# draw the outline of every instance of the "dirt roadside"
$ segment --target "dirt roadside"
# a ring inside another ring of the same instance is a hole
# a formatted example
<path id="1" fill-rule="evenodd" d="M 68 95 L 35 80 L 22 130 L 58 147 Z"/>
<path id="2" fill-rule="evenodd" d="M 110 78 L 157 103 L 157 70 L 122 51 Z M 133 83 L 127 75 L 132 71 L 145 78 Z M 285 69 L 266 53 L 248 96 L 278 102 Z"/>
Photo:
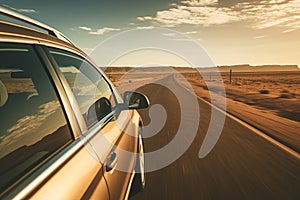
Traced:
<path id="1" fill-rule="evenodd" d="M 263 76 L 262 74 L 255 76 L 247 76 L 243 75 L 238 77 L 230 83 L 223 76 L 223 80 L 226 92 L 226 100 L 227 112 L 235 116 L 260 130 L 274 139 L 300 153 L 300 103 L 300 86 L 299 81 L 300 76 L 297 74 L 290 74 L 290 78 L 286 73 L 284 77 L 274 79 L 275 75 Z M 211 96 L 202 77 L 190 74 L 184 74 L 184 76 L 189 82 L 197 96 L 211 102 Z M 213 83 L 209 83 L 215 90 L 213 102 L 214 101 L 218 103 L 218 89 L 222 84 L 219 79 Z M 182 84 L 186 83 L 181 76 L 181 78 L 177 78 L 178 82 Z"/>

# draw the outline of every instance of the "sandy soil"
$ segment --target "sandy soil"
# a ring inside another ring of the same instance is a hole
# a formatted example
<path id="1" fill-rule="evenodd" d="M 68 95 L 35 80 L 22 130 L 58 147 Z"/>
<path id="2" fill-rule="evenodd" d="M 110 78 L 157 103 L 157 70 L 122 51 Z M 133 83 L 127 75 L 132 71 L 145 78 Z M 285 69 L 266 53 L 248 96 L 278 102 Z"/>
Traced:
<path id="1" fill-rule="evenodd" d="M 218 90 L 224 85 L 226 93 L 227 111 L 228 112 L 256 127 L 275 139 L 297 151 L 300 152 L 300 74 L 299 70 L 294 72 L 265 72 L 239 73 L 233 74 L 231 84 L 229 80 L 229 73 L 222 73 L 222 80 L 216 78 L 216 76 L 207 74 L 202 77 L 198 74 L 184 74 L 185 77 L 189 82 L 198 96 L 208 101 L 212 101 L 211 96 L 207 88 L 208 83 L 212 89 L 213 87 L 214 93 L 218 93 Z M 214 101 L 218 102 L 218 97 L 216 96 Z M 206 83 L 203 79 L 207 79 Z"/>
<path id="2" fill-rule="evenodd" d="M 229 76 L 223 73 L 222 76 L 227 98 L 247 104 L 260 109 L 271 110 L 279 116 L 300 122 L 300 72 L 286 72 L 262 73 L 258 72 L 256 73 L 238 73 L 233 75 L 231 84 L 229 80 Z M 203 78 L 199 76 L 186 75 L 187 79 L 194 85 L 200 86 L 203 89 L 207 89 L 206 84 Z M 220 80 L 214 80 L 213 76 L 212 78 L 206 81 L 211 87 L 216 88 L 222 86 L 222 81 L 220 84 Z"/>
<path id="3" fill-rule="evenodd" d="M 281 71 L 270 72 L 266 71 L 258 72 L 240 72 L 233 71 L 230 83 L 229 71 L 223 70 L 221 76 L 205 71 L 200 75 L 198 71 L 185 68 L 175 68 L 175 73 L 164 69 L 157 68 L 148 70 L 144 69 L 124 76 L 124 72 L 108 72 L 107 75 L 117 87 L 123 91 L 126 86 L 144 84 L 146 84 L 148 78 L 159 78 L 158 73 L 167 75 L 178 73 L 182 75 L 175 75 L 179 83 L 185 86 L 186 82 L 183 77 L 185 78 L 192 87 L 195 93 L 198 96 L 210 102 L 212 101 L 219 102 L 218 94 L 221 87 L 225 87 L 227 108 L 226 111 L 232 114 L 264 132 L 273 138 L 300 153 L 300 70 L 280 72 Z M 207 85 L 212 89 L 212 93 L 208 92 Z"/>

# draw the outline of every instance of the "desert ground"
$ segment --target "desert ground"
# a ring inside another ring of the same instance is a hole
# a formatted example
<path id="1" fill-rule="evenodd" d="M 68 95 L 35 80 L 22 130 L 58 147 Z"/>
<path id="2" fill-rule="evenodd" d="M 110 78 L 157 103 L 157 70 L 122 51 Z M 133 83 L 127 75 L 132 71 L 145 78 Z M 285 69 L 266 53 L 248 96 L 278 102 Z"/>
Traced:
<path id="1" fill-rule="evenodd" d="M 254 127 L 260 130 L 269 136 L 299 153 L 300 148 L 300 70 L 294 66 L 285 66 L 285 68 L 278 66 L 267 66 L 253 67 L 246 65 L 247 66 L 222 67 L 218 68 L 217 73 L 214 69 L 212 73 L 209 69 L 202 70 L 189 68 L 171 67 L 166 68 L 164 67 L 144 68 L 136 69 L 128 67 L 124 68 L 114 67 L 106 68 L 105 72 L 110 79 L 121 91 L 125 91 L 124 87 L 128 90 L 132 86 L 133 90 L 148 83 L 153 82 L 163 76 L 174 75 L 177 81 L 199 97 L 224 109 L 224 105 L 219 105 L 218 101 L 222 96 L 226 96 L 226 112 L 231 114 Z M 223 86 L 226 94 L 220 93 Z M 230 69 L 232 70 L 231 79 L 230 78 Z"/>

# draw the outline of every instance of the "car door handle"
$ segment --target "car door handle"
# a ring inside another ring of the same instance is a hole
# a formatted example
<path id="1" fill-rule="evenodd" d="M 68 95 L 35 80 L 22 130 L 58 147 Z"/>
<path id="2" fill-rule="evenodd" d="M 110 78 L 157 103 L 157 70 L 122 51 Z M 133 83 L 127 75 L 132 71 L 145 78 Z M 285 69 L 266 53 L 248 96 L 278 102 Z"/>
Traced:
<path id="1" fill-rule="evenodd" d="M 117 164 L 117 159 L 118 161 L 117 154 L 115 152 L 111 152 L 109 156 L 106 161 L 106 171 L 108 172 L 115 168 Z"/>

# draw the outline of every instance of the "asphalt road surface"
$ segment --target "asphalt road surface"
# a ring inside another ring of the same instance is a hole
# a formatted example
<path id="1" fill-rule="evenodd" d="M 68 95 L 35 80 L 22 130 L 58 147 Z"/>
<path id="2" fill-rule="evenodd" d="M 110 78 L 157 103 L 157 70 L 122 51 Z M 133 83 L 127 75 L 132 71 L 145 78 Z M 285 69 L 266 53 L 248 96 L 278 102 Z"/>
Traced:
<path id="1" fill-rule="evenodd" d="M 200 114 L 200 120 L 196 136 L 189 148 L 184 153 L 181 157 L 171 164 L 159 170 L 146 173 L 146 188 L 131 198 L 132 200 L 155 199 L 169 199 L 173 200 L 178 199 L 300 199 L 300 160 L 258 135 L 243 125 L 227 116 L 222 133 L 217 143 L 211 152 L 204 158 L 200 159 L 198 156 L 200 148 L 210 123 L 211 109 L 209 105 L 198 99 Z M 139 88 L 140 91 L 148 95 L 152 105 L 159 104 L 165 108 L 167 116 L 166 122 L 161 130 L 155 135 L 144 140 L 144 147 L 146 152 L 151 152 L 158 150 L 171 142 L 176 135 L 181 122 L 183 112 L 176 97 L 179 95 L 185 96 L 186 100 L 195 98 L 187 90 L 180 86 L 172 76 L 168 76 L 156 84 L 154 83 Z M 191 105 L 187 105 L 184 110 L 185 116 L 183 120 L 185 121 L 183 129 L 186 133 L 189 139 L 191 126 L 198 123 L 188 114 L 197 110 Z M 139 111 L 143 117 L 146 127 L 143 135 L 152 134 L 153 128 L 149 125 L 154 119 L 150 119 L 148 110 Z M 146 157 L 146 167 L 155 166 L 155 163 L 147 163 Z"/>

